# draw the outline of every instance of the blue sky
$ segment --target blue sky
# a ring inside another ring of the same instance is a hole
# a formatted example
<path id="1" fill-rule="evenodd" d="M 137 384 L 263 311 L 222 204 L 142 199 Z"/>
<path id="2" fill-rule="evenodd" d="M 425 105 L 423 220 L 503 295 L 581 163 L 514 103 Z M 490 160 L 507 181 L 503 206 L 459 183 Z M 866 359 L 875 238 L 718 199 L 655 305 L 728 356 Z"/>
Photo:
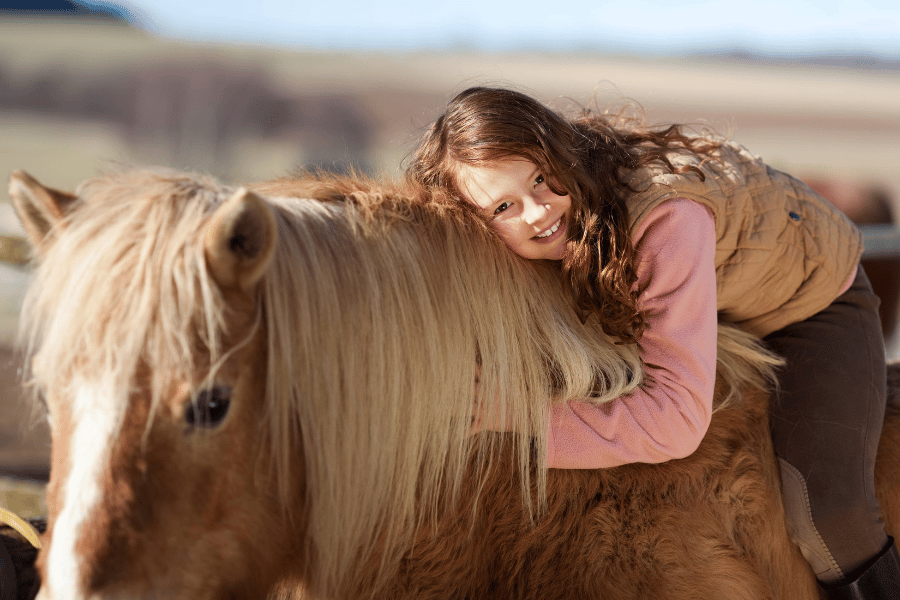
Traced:
<path id="1" fill-rule="evenodd" d="M 184 39 L 282 45 L 325 50 L 408 50 L 467 46 L 488 50 L 544 49 L 559 50 L 590 48 L 615 51 L 664 53 L 737 48 L 775 53 L 865 53 L 893 59 L 900 58 L 900 9 L 896 0 L 757 0 L 740 2 L 729 0 L 685 0 L 664 2 L 649 0 L 569 0 L 565 2 L 524 0 L 418 0 L 254 0 L 106 0 L 107 4 L 131 6 L 144 15 L 148 27 L 160 35 Z"/>

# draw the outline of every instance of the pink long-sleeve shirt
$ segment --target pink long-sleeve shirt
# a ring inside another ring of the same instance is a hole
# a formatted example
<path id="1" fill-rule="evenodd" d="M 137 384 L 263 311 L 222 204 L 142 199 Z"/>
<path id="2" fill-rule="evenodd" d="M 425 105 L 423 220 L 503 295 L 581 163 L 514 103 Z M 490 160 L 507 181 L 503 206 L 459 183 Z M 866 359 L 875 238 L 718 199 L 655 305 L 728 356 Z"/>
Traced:
<path id="1" fill-rule="evenodd" d="M 705 206 L 687 199 L 680 198 L 662 203 L 651 211 L 634 235 L 638 258 L 637 269 L 639 284 L 647 286 L 639 298 L 640 307 L 645 311 L 646 328 L 639 345 L 648 380 L 632 393 L 600 405 L 577 401 L 554 405 L 551 410 L 548 446 L 548 468 L 605 468 L 633 462 L 658 463 L 690 455 L 698 446 L 710 423 L 716 364 L 717 313 L 714 257 L 716 237 L 713 216 Z"/>

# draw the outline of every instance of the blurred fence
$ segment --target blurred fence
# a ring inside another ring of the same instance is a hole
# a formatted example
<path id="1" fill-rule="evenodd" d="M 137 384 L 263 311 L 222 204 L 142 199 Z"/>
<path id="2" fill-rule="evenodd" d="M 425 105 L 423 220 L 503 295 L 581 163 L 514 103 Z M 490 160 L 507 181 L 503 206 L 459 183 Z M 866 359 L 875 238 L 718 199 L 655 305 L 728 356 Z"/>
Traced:
<path id="1" fill-rule="evenodd" d="M 887 225 L 871 225 L 859 226 L 863 236 L 864 245 L 865 249 L 863 257 L 867 259 L 882 258 L 895 258 L 900 257 L 900 229 L 895 225 L 885 224 Z M 900 278 L 900 271 L 896 274 Z"/>

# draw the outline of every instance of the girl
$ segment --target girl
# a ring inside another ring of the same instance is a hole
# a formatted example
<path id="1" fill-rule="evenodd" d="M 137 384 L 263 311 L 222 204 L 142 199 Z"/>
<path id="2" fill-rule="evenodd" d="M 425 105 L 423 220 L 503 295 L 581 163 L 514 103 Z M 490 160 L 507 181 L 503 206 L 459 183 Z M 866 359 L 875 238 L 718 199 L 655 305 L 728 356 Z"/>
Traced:
<path id="1" fill-rule="evenodd" d="M 844 216 L 800 181 L 774 170 L 737 144 L 712 136 L 689 136 L 678 125 L 659 130 L 613 120 L 586 110 L 569 120 L 528 96 L 507 89 L 471 88 L 458 95 L 429 129 L 407 172 L 425 185 L 442 187 L 476 206 L 512 251 L 528 259 L 558 261 L 562 279 L 582 313 L 597 311 L 605 331 L 625 343 L 638 343 L 648 377 L 640 390 L 604 405 L 576 402 L 555 406 L 550 418 L 548 466 L 559 468 L 602 468 L 633 462 L 657 463 L 689 455 L 697 448 L 709 425 L 715 376 L 717 318 L 762 336 L 788 362 L 777 401 L 772 408 L 773 437 L 782 472 L 784 499 L 792 534 L 830 598 L 900 598 L 900 558 L 884 529 L 874 491 L 874 461 L 885 408 L 885 357 L 875 295 L 859 263 L 862 250 L 860 233 Z M 504 423 L 487 424 L 483 428 L 504 430 Z"/>

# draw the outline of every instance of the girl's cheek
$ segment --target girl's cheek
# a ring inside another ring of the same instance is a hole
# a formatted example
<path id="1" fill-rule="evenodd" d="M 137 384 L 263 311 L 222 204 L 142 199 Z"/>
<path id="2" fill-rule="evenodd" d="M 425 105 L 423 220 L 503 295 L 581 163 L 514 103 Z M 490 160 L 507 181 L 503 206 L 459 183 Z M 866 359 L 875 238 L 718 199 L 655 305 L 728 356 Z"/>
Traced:
<path id="1" fill-rule="evenodd" d="M 504 224 L 496 219 L 489 219 L 488 222 L 489 227 L 493 230 L 499 235 L 503 236 L 506 228 Z"/>
<path id="2" fill-rule="evenodd" d="M 508 245 L 510 245 L 514 236 L 512 228 L 509 225 L 495 222 L 491 222 L 491 227 L 495 230 L 501 239 Z"/>

